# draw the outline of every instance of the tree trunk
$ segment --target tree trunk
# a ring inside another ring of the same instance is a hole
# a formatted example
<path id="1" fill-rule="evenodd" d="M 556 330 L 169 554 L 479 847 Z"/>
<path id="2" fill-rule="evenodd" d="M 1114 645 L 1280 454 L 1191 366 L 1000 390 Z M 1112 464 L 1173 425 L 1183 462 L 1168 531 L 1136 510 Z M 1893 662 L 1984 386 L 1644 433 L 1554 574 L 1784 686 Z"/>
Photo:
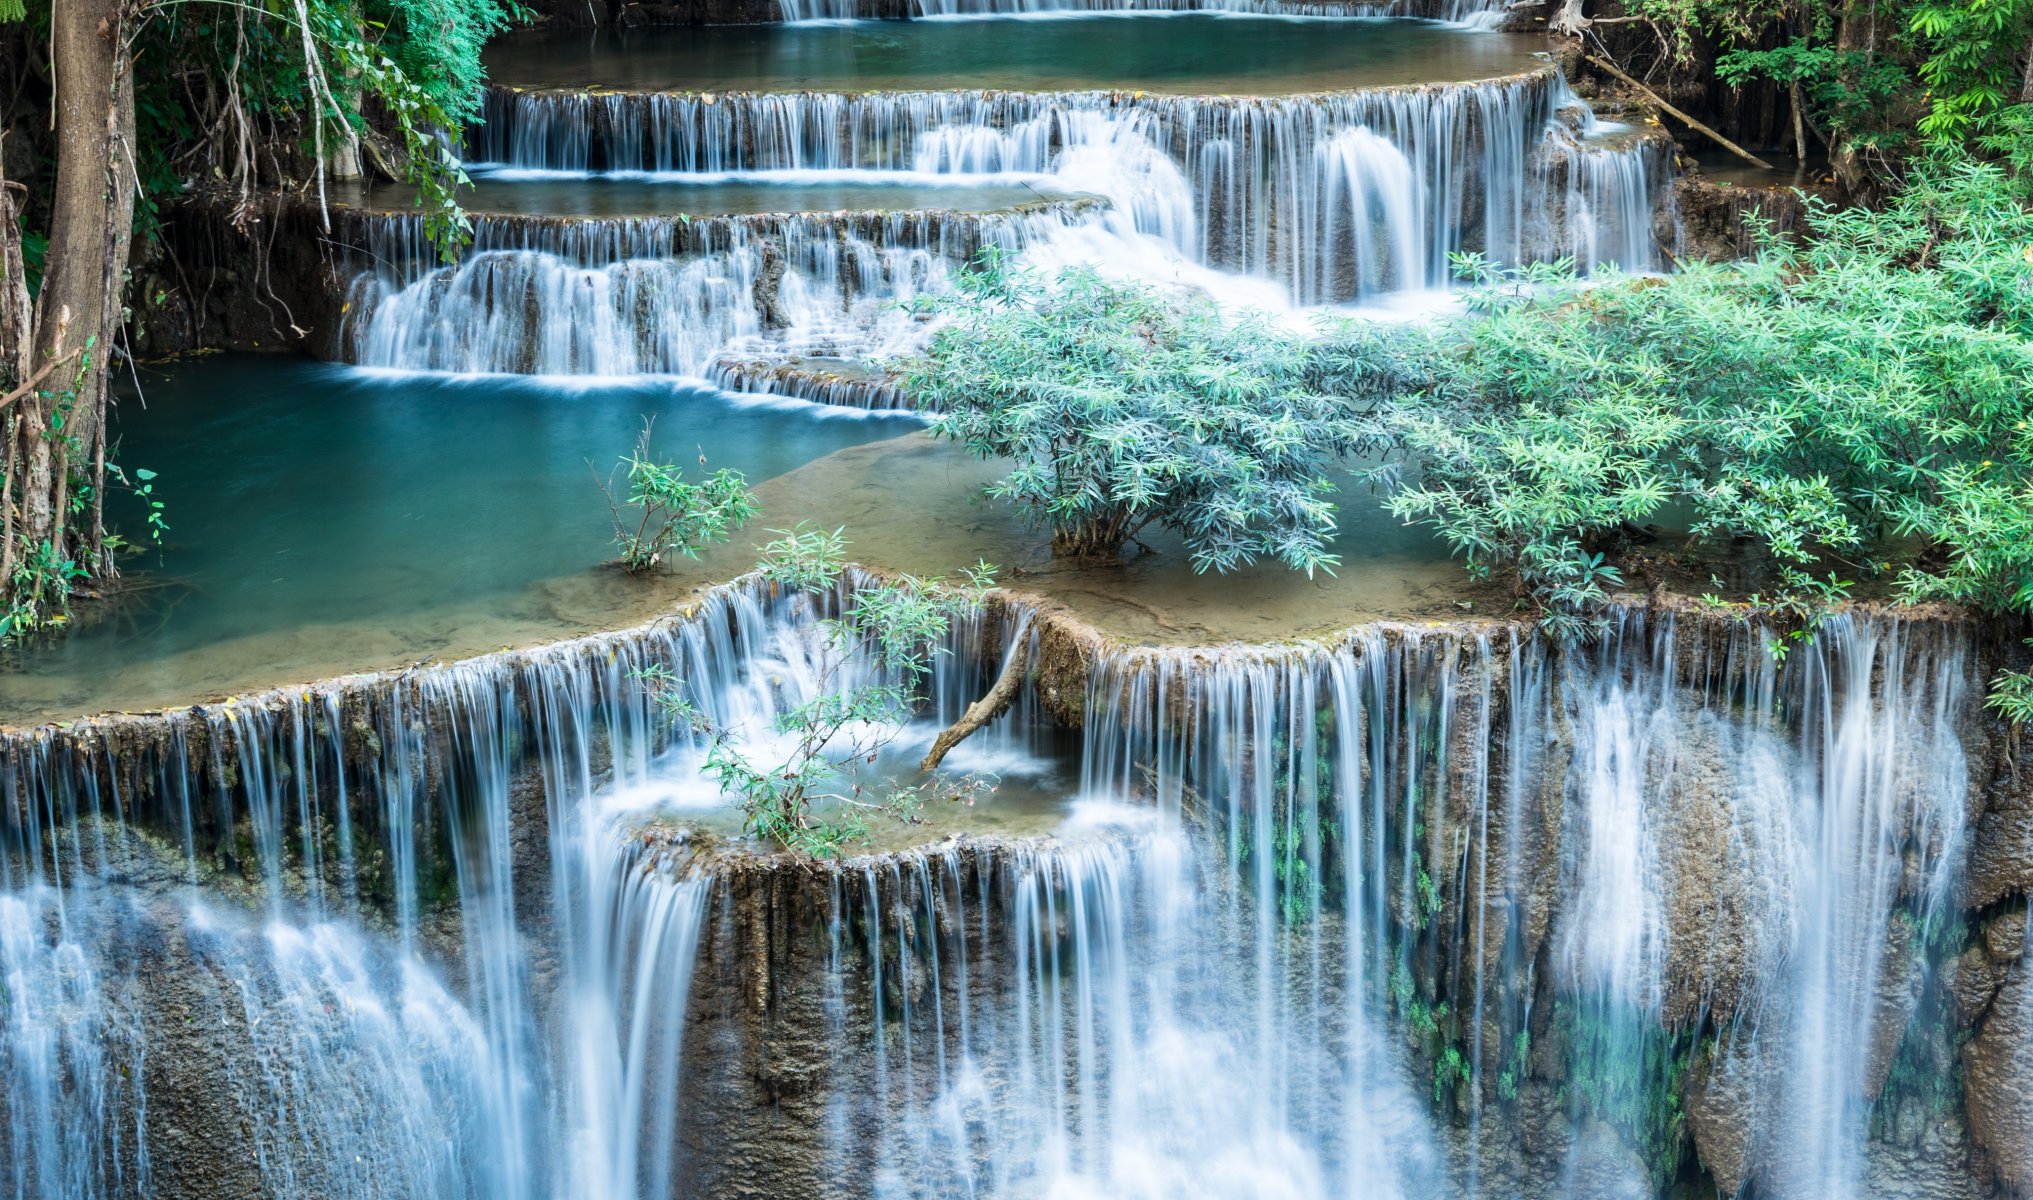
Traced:
<path id="1" fill-rule="evenodd" d="M 10 563 L 24 553 L 52 562 L 71 561 L 88 576 L 102 578 L 111 573 L 102 532 L 107 371 L 118 326 L 134 204 L 134 111 L 130 58 L 125 47 L 125 0 L 58 0 L 52 18 L 57 165 L 47 266 L 36 301 L 27 375 L 40 381 L 10 415 L 7 489 Z M 61 607 L 64 589 L 39 578 L 16 595 L 11 571 L 0 584 L 10 602 Z"/>
<path id="2" fill-rule="evenodd" d="M 20 215 L 26 205 L 26 191 L 5 179 L 4 154 L 0 154 L 0 395 L 13 395 L 18 387 L 26 386 L 31 373 L 33 319 L 21 242 Z M 17 508 L 13 496 L 13 481 L 17 478 L 15 432 L 20 419 L 19 401 L 0 408 L 0 463 L 0 612 L 5 610 L 5 581 L 14 578 Z"/>
<path id="3" fill-rule="evenodd" d="M 2019 104 L 2033 104 L 2033 38 L 2029 38 L 2024 53 L 2025 62 L 2021 88 L 2018 99 Z"/>
<path id="4" fill-rule="evenodd" d="M 1095 563 L 1120 563 L 1125 540 L 1118 530 L 1118 522 L 1095 519 L 1073 526 L 1054 527 L 1051 548 L 1052 555 L 1057 558 L 1069 558 Z"/>

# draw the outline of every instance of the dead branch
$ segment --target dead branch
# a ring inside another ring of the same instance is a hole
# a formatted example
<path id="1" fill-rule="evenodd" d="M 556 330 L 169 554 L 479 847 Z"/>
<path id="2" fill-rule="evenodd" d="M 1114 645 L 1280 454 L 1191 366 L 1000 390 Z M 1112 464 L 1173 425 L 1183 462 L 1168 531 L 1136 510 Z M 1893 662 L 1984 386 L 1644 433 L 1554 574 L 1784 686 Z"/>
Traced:
<path id="1" fill-rule="evenodd" d="M 950 750 L 1004 712 L 1014 700 L 1027 675 L 1030 655 L 1030 638 L 1020 634 L 1011 650 L 998 677 L 985 697 L 971 705 L 953 725 L 939 735 L 920 765 L 922 771 L 929 773 L 937 768 Z"/>
<path id="2" fill-rule="evenodd" d="M 1767 170 L 1775 169 L 1769 163 L 1752 154 L 1707 125 L 1699 121 L 1666 101 L 1650 88 L 1607 60 L 1591 55 L 1583 54 L 1584 61 L 1600 68 L 1641 93 L 1662 111 L 1674 117 L 1715 142 L 1727 151 L 1749 163 Z"/>

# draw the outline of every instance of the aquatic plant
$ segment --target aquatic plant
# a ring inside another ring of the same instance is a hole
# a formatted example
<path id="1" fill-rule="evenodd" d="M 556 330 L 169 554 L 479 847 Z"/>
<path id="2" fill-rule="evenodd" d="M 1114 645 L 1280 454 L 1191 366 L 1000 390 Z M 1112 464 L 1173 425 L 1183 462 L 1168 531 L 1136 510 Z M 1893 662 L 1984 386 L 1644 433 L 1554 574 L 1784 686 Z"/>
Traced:
<path id="1" fill-rule="evenodd" d="M 759 507 L 743 473 L 725 467 L 696 483 L 685 480 L 682 466 L 656 458 L 651 447 L 653 421 L 646 421 L 633 449 L 621 459 L 615 471 L 625 470 L 627 489 L 625 502 L 615 501 L 612 473 L 600 486 L 609 506 L 621 566 L 632 575 L 653 572 L 673 554 L 696 559 L 699 546 L 724 540 L 757 512 Z M 698 464 L 706 465 L 703 453 Z"/>

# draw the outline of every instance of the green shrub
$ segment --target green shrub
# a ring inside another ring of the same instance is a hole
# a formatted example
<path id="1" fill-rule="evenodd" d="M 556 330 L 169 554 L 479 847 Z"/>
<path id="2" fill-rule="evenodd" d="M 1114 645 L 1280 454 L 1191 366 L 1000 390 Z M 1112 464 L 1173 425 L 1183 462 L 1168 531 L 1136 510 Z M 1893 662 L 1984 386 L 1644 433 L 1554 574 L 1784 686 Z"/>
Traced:
<path id="1" fill-rule="evenodd" d="M 1050 282 L 1010 270 L 993 254 L 962 276 L 958 293 L 928 305 L 946 320 L 925 355 L 905 367 L 905 386 L 935 416 L 932 433 L 959 441 L 977 457 L 1015 460 L 1015 468 L 988 490 L 1051 531 L 1054 554 L 1112 563 L 1152 525 L 1181 534 L 1197 571 L 1227 572 L 1266 556 L 1310 573 L 1338 562 L 1326 547 L 1335 529 L 1334 470 L 1342 457 L 1376 445 L 1378 430 L 1358 398 L 1377 389 L 1367 349 L 1301 336 L 1253 315 L 1228 320 L 1208 299 L 1177 297 L 1142 284 L 1109 282 L 1089 270 L 1071 271 Z"/>
<path id="2" fill-rule="evenodd" d="M 685 480 L 681 466 L 654 458 L 650 447 L 652 426 L 647 421 L 632 452 L 621 459 L 617 470 L 625 470 L 627 488 L 625 501 L 617 502 L 613 494 L 612 475 L 600 485 L 609 505 L 620 564 L 629 574 L 646 574 L 659 569 L 673 554 L 696 559 L 699 546 L 724 540 L 759 510 L 742 472 L 724 468 L 696 483 Z"/>

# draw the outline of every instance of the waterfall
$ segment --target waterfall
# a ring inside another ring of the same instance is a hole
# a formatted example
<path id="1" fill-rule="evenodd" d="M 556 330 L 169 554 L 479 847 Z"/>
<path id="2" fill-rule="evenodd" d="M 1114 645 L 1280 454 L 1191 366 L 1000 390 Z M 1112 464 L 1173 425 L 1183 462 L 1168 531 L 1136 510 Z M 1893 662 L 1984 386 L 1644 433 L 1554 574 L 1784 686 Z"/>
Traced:
<path id="1" fill-rule="evenodd" d="M 1651 216 L 1671 167 L 1655 140 L 1595 129 L 1551 69 L 1501 80 L 1260 99 L 1130 95 L 1103 92 L 609 93 L 488 89 L 482 122 L 468 132 L 469 155 L 508 173 L 646 173 L 657 178 L 1032 180 L 1095 200 L 1054 202 L 1003 213 L 916 211 L 739 218 L 481 218 L 473 252 L 455 266 L 435 266 L 413 220 L 367 218 L 353 238 L 371 265 L 352 285 L 347 352 L 360 364 L 414 369 L 603 375 L 716 373 L 721 359 L 875 358 L 914 350 L 928 330 L 896 304 L 947 287 L 952 267 L 991 244 L 1045 271 L 1087 265 L 1120 276 L 1194 285 L 1234 303 L 1272 309 L 1357 302 L 1448 285 L 1450 253 L 1475 249 L 1508 263 L 1563 256 L 1640 271 L 1656 266 Z M 916 202 L 936 207 L 939 190 L 927 187 Z"/>
<path id="2" fill-rule="evenodd" d="M 1135 229 L 1199 263 L 1283 283 L 1296 303 L 1317 304 L 1371 296 L 1389 286 L 1429 288 L 1445 284 L 1449 251 L 1476 248 L 1507 262 L 1572 254 L 1585 265 L 1612 259 L 1631 271 L 1652 267 L 1651 214 L 1667 160 L 1650 142 L 1576 137 L 1552 114 L 1572 96 L 1551 70 L 1511 79 L 1275 98 L 1132 97 L 1114 93 L 921 92 L 687 95 L 488 91 L 483 122 L 469 135 L 474 156 L 520 168 L 703 172 L 782 170 L 1028 173 L 1050 177 L 1068 189 L 1105 195 Z M 1530 221 L 1535 208 L 1557 208 L 1556 219 Z"/>
<path id="3" fill-rule="evenodd" d="M 0 1178 L 10 1195 L 35 1200 L 91 1200 L 149 1190 L 147 1146 L 134 1119 L 134 1096 L 146 1064 L 134 997 L 117 993 L 102 976 L 96 953 L 123 940 L 125 922 L 86 898 L 38 886 L 0 895 L 0 1079 L 0 1113 L 7 1118 L 6 1159 Z"/>
<path id="4" fill-rule="evenodd" d="M 682 619 L 527 652 L 244 698 L 226 705 L 9 735 L 0 772 L 0 1094 L 10 1187 L 21 1196 L 705 1195 L 757 1160 L 714 1158 L 718 1144 L 755 1145 L 758 1080 L 780 1071 L 783 1188 L 865 1195 L 1361 1195 L 1662 1194 L 1696 1142 L 1721 1189 L 1784 1196 L 1883 1193 L 1872 1116 L 1929 975 L 1954 953 L 1973 784 L 1965 729 L 1979 676 L 1969 633 L 1931 621 L 1841 614 L 1780 659 L 1765 628 L 1628 608 L 1591 646 L 1555 647 L 1514 626 L 1366 627 L 1315 644 L 1204 649 L 1093 649 L 1072 814 L 1048 840 L 950 842 L 819 867 L 721 869 L 688 832 L 725 804 L 700 769 L 701 742 L 664 724 L 633 673 L 662 664 L 719 726 L 767 738 L 775 716 L 834 682 L 879 679 L 871 663 L 842 659 L 816 623 L 840 604 L 735 586 L 708 593 Z M 998 654 L 1048 661 L 1046 616 L 1015 604 L 955 624 L 903 758 L 984 691 Z M 1012 779 L 1042 769 L 1037 694 L 955 754 Z M 710 1006 L 731 987 L 768 1018 L 769 1040 Z M 2007 983 L 1990 1037 L 2012 1030 L 2024 985 Z M 2006 923 L 1992 955 L 2023 955 L 2024 926 Z M 1993 1086 L 1986 1121 L 2017 1120 Z"/>
<path id="5" fill-rule="evenodd" d="M 710 895 L 678 836 L 640 837 L 661 790 L 698 787 L 695 747 L 672 736 L 632 675 L 655 663 L 675 671 L 722 721 L 764 720 L 788 699 L 778 676 L 829 652 L 812 604 L 737 586 L 710 593 L 689 620 L 443 667 L 257 696 L 175 714 L 8 735 L 0 768 L 0 1098 L 7 1129 L 5 1177 L 17 1196 L 54 1197 L 241 1193 L 280 1197 L 519 1196 L 630 1197 L 673 1192 L 687 986 Z M 935 674 L 932 719 L 950 719 L 983 688 L 977 619 L 960 622 Z M 991 732 L 973 754 L 1023 755 L 1008 733 Z M 186 1149 L 224 1137 L 215 1154 Z"/>
<path id="6" fill-rule="evenodd" d="M 1092 204 L 1072 202 L 1005 214 L 915 212 L 727 218 L 477 219 L 473 251 L 455 265 L 436 265 L 414 219 L 356 217 L 373 269 L 357 275 L 351 287 L 347 331 L 353 360 L 364 365 L 425 370 L 619 376 L 644 374 L 705 375 L 719 357 L 770 349 L 807 355 L 878 354 L 914 344 L 920 325 L 899 303 L 943 286 L 953 267 L 987 244 L 1015 252 L 1066 223 L 1088 220 Z"/>
<path id="7" fill-rule="evenodd" d="M 1838 619 L 1788 667 L 1784 677 L 1755 676 L 1747 693 L 1752 702 L 1796 715 L 1794 724 L 1765 745 L 1747 738 L 1743 822 L 1753 830 L 1786 908 L 1763 930 L 1762 973 L 1785 981 L 1760 991 L 1722 1069 L 1752 1078 L 1759 1089 L 1759 1120 L 1751 1154 L 1782 1194 L 1861 1194 L 1868 1190 L 1864 1130 L 1927 968 L 1913 948 L 1955 917 L 1952 897 L 1965 843 L 1969 773 L 1957 724 L 1973 697 L 1968 645 L 1936 645 L 1895 623 Z"/>
<path id="8" fill-rule="evenodd" d="M 1087 754 L 1089 784 L 1149 792 L 1161 810 L 1203 815 L 1250 936 L 1230 954 L 1255 966 L 1257 1036 L 1251 1061 L 1279 1096 L 1306 1088 L 1279 1073 L 1297 1046 L 1363 1046 L 1367 1031 L 1397 1026 L 1425 1043 L 1435 1100 L 1458 1095 L 1471 1139 L 1455 1175 L 1474 1188 L 1492 1147 L 1485 1110 L 1509 1109 L 1522 1085 L 1536 1028 L 1533 938 L 1549 937 L 1553 1034 L 1564 1041 L 1576 1130 L 1557 1181 L 1567 1191 L 1653 1194 L 1688 1135 L 1653 1099 L 1682 1086 L 1708 1021 L 1723 1023 L 1716 1072 L 1736 1071 L 1745 1089 L 1753 1173 L 1778 1195 L 1868 1194 L 1863 1148 L 1871 1110 L 1916 991 L 1910 939 L 1947 921 L 1970 782 L 1954 715 L 1970 702 L 1967 645 L 1885 619 L 1839 618 L 1781 667 L 1756 628 L 1686 646 L 1670 617 L 1654 623 L 1634 611 L 1601 646 L 1555 652 L 1535 643 L 1377 631 L 1335 647 L 1266 656 L 1186 651 L 1130 658 L 1097 673 Z M 1352 1131 L 1421 1111 L 1415 1063 L 1349 1054 L 1341 1066 Z M 1381 1166 L 1351 1134 L 1338 1150 L 1371 1192 L 1435 1136 L 1396 1132 Z M 1347 973 L 1338 1011 L 1316 999 L 1337 958 Z M 1336 1147 L 1327 1130 L 1306 1127 L 1302 1145 Z M 1423 1185 L 1398 1173 L 1393 1186 L 1419 1195 Z M 1537 825 L 1556 796 L 1557 830 Z"/>

